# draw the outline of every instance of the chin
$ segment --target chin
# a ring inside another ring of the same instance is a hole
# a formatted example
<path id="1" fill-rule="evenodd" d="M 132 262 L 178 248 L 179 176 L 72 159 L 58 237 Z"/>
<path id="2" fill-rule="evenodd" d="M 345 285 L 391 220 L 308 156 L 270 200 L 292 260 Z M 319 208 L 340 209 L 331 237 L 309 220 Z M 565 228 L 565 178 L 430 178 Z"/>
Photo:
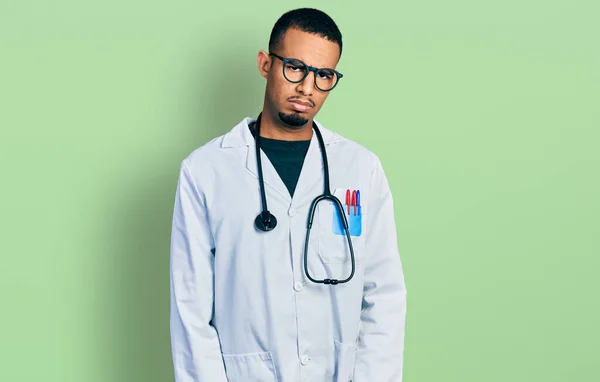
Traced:
<path id="1" fill-rule="evenodd" d="M 303 113 L 298 112 L 294 111 L 289 113 L 278 112 L 279 120 L 287 126 L 294 128 L 301 128 L 305 126 L 309 121 L 309 117 Z"/>

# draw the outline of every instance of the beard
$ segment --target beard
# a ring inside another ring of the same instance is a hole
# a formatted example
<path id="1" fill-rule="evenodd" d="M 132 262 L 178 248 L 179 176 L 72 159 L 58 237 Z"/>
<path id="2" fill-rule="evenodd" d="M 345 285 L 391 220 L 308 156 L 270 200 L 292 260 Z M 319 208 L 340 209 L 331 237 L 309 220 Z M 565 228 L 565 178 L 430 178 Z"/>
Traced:
<path id="1" fill-rule="evenodd" d="M 308 123 L 308 119 L 307 119 L 303 117 L 298 113 L 286 114 L 282 112 L 279 112 L 278 115 L 280 120 L 286 125 L 293 128 L 300 128 L 304 126 Z"/>

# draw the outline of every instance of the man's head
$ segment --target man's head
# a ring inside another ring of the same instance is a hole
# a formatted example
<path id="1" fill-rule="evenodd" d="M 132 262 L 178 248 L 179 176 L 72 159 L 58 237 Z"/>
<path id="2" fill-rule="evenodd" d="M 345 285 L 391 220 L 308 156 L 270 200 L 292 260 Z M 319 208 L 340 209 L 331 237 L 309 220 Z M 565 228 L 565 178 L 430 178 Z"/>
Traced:
<path id="1" fill-rule="evenodd" d="M 269 52 L 259 51 L 257 62 L 261 75 L 267 79 L 265 99 L 265 112 L 270 114 L 270 118 L 277 123 L 281 123 L 291 128 L 302 128 L 318 113 L 329 93 L 328 89 L 335 85 L 341 76 L 334 70 L 342 54 L 342 36 L 335 22 L 324 12 L 310 8 L 302 8 L 287 12 L 275 23 L 269 41 Z M 317 72 L 306 69 L 302 64 L 323 70 Z"/>

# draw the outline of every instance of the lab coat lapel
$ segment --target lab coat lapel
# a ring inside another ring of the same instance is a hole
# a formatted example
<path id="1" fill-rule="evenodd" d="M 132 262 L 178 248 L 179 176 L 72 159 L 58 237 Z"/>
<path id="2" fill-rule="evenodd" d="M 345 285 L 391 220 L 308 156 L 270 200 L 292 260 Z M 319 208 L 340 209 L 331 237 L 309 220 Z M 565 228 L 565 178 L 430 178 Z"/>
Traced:
<path id="1" fill-rule="evenodd" d="M 314 131 L 309 145 L 294 194 L 294 204 L 301 204 L 308 199 L 312 199 L 323 192 L 323 179 L 324 175 L 323 170 L 323 165 L 320 147 L 316 133 Z"/>
<path id="2" fill-rule="evenodd" d="M 283 181 L 270 161 L 262 149 L 261 150 L 261 162 L 263 174 L 263 178 L 265 185 L 265 190 L 268 200 L 268 188 L 270 188 L 284 198 L 289 203 L 291 203 L 291 196 Z M 247 148 L 248 149 L 246 157 L 246 168 L 258 179 L 258 166 L 256 158 L 256 148 L 254 139 L 246 126 L 247 133 L 250 137 L 251 141 Z"/>
<path id="3" fill-rule="evenodd" d="M 312 199 L 323 192 L 324 176 L 322 157 L 320 147 L 316 133 L 313 132 L 310 145 L 305 158 L 294 194 L 294 204 L 300 204 Z M 223 147 L 246 146 L 247 151 L 246 156 L 246 169 L 258 179 L 258 174 L 256 156 L 255 140 L 250 131 L 248 126 L 254 119 L 247 117 L 236 126 L 226 137 L 223 143 Z M 270 189 L 278 194 L 288 203 L 292 203 L 292 199 L 285 185 L 274 167 L 264 152 L 261 149 L 261 159 L 266 192 Z M 322 134 L 326 149 L 332 144 L 338 141 L 337 135 L 327 129 L 315 120 L 316 123 Z M 330 171 L 331 176 L 332 166 L 331 159 L 329 159 Z"/>

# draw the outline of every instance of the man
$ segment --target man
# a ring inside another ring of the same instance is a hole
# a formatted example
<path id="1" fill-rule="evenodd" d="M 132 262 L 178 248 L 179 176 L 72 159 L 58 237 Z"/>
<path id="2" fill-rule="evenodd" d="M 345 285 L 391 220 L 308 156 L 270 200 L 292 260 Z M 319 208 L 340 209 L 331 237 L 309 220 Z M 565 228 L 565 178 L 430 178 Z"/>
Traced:
<path id="1" fill-rule="evenodd" d="M 392 197 L 383 169 L 377 157 L 365 148 L 325 128 L 314 119 L 327 97 L 343 76 L 335 69 L 342 54 L 342 37 L 334 21 L 322 11 L 304 8 L 287 12 L 275 24 L 269 42 L 269 52 L 260 51 L 257 59 L 259 72 L 267 80 L 263 110 L 256 119 L 247 117 L 227 133 L 198 148 L 182 161 L 175 199 L 171 248 L 171 329 L 174 369 L 177 382 L 398 382 L 402 381 L 406 295 L 403 272 L 398 251 Z M 314 205 L 315 197 L 331 192 L 340 202 L 339 206 L 329 195 Z"/>

